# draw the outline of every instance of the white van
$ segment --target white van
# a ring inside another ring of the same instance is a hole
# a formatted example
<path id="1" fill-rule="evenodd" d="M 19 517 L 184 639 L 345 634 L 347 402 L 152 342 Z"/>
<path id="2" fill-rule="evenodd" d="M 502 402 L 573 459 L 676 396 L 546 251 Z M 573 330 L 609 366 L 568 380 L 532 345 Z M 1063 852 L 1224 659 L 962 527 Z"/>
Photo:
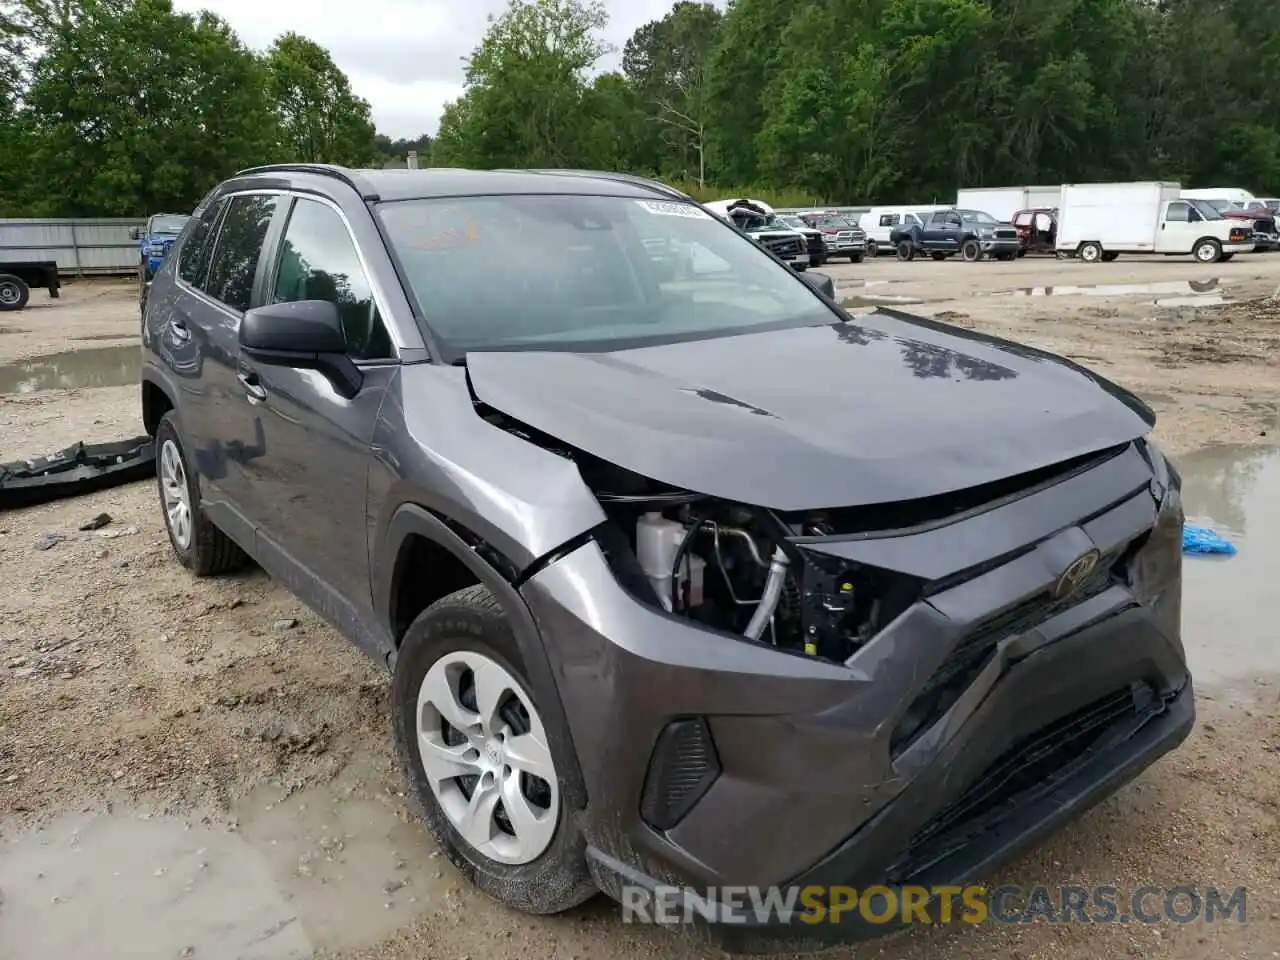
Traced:
<path id="1" fill-rule="evenodd" d="M 1184 197 L 1177 183 L 1154 182 L 1063 184 L 1056 247 L 1060 254 L 1075 255 L 1085 262 L 1111 261 L 1122 253 L 1192 255 L 1203 264 L 1217 262 L 1254 249 L 1254 236 L 1249 221 L 1223 219 L 1216 209 L 1203 200 Z"/>
<path id="2" fill-rule="evenodd" d="M 1231 202 L 1237 210 L 1249 206 L 1255 199 L 1252 193 L 1240 188 L 1221 187 L 1217 188 L 1206 188 L 1187 190 L 1182 190 L 1182 198 L 1186 199 L 1209 200 L 1225 200 Z"/>
<path id="3" fill-rule="evenodd" d="M 866 256 L 874 258 L 881 252 L 891 252 L 895 249 L 889 235 L 894 228 L 904 224 L 909 226 L 914 224 L 922 227 L 927 214 L 942 209 L 950 209 L 950 205 L 922 204 L 921 205 L 872 207 L 869 211 L 859 216 L 858 224 L 866 234 Z"/>

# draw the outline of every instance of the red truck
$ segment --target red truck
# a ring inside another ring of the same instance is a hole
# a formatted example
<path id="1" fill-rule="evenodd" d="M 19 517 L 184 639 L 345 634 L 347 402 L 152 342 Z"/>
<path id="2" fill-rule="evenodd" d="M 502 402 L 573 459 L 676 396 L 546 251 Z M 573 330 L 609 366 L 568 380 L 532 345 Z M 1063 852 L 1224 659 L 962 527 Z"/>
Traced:
<path id="1" fill-rule="evenodd" d="M 1058 212 L 1056 208 L 1034 208 L 1016 211 L 1013 215 L 1012 222 L 1017 232 L 1020 248 L 1017 255 L 1022 258 L 1027 252 L 1055 254 L 1056 246 Z"/>

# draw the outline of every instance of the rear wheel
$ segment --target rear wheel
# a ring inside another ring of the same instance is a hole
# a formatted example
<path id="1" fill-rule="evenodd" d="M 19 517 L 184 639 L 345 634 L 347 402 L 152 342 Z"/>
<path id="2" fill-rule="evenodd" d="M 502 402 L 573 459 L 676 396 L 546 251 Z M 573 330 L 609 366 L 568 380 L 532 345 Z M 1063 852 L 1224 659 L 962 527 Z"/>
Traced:
<path id="1" fill-rule="evenodd" d="M 0 311 L 16 311 L 21 310 L 28 304 L 30 291 L 26 282 L 17 276 L 9 274 L 0 274 Z"/>
<path id="2" fill-rule="evenodd" d="M 915 255 L 915 250 L 913 245 L 908 241 L 903 241 L 898 244 L 896 249 L 897 255 L 897 259 L 901 261 L 910 261 L 914 259 Z"/>
<path id="3" fill-rule="evenodd" d="M 961 255 L 963 260 L 967 262 L 977 262 L 981 257 L 982 252 L 979 243 L 975 240 L 970 239 L 964 242 L 961 248 Z"/>
<path id="4" fill-rule="evenodd" d="M 160 420 L 154 437 L 159 495 L 165 526 L 174 552 L 181 563 L 197 576 L 208 576 L 230 571 L 242 565 L 247 560 L 239 546 L 202 514 L 198 485 L 185 454 L 178 432 L 174 411 L 169 411 Z"/>
<path id="5" fill-rule="evenodd" d="M 1077 256 L 1083 261 L 1087 263 L 1097 263 L 1102 259 L 1103 251 L 1102 247 L 1096 242 L 1089 241 L 1081 244 L 1077 251 Z"/>

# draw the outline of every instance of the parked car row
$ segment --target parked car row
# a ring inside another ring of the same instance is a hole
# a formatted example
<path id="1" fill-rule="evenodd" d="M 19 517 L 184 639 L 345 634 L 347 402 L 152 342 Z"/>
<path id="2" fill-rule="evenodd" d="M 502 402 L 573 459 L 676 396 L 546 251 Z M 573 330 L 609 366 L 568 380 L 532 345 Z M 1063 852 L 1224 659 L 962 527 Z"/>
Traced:
<path id="1" fill-rule="evenodd" d="M 706 204 L 707 209 L 729 221 L 797 270 L 820 266 L 836 257 L 846 257 L 853 263 L 860 262 L 870 253 L 865 233 L 855 221 L 833 211 L 812 210 L 780 215 L 768 204 L 758 199 L 739 198 L 716 201 Z"/>

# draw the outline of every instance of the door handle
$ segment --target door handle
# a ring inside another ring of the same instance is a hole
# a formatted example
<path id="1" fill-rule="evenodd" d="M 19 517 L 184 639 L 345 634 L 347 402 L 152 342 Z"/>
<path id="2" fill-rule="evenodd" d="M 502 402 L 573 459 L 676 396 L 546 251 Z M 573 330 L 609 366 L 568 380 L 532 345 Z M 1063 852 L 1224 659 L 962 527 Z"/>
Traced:
<path id="1" fill-rule="evenodd" d="M 267 397 L 267 390 L 259 383 L 255 372 L 241 370 L 236 377 L 245 390 L 249 403 L 256 404 L 265 401 Z"/>

